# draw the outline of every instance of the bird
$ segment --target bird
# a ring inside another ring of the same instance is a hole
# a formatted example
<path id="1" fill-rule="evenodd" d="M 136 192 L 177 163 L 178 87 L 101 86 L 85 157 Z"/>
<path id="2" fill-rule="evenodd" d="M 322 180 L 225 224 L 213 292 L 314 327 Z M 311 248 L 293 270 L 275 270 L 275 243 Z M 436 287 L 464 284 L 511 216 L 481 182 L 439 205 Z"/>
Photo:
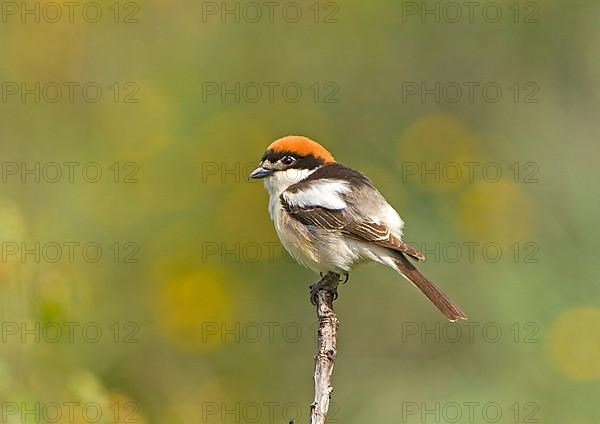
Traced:
<path id="1" fill-rule="evenodd" d="M 390 267 L 418 288 L 439 310 L 449 320 L 467 319 L 465 312 L 431 281 L 421 273 L 411 261 L 419 262 L 425 259 L 422 253 L 402 240 L 404 222 L 398 213 L 375 187 L 371 180 L 362 173 L 338 163 L 330 152 L 319 143 L 305 136 L 289 135 L 276 140 L 269 145 L 260 160 L 258 167 L 248 176 L 252 179 L 262 179 L 269 196 L 268 210 L 278 236 L 283 246 L 297 262 L 317 273 L 334 273 L 348 277 L 351 270 L 357 265 L 367 262 L 376 262 Z"/>

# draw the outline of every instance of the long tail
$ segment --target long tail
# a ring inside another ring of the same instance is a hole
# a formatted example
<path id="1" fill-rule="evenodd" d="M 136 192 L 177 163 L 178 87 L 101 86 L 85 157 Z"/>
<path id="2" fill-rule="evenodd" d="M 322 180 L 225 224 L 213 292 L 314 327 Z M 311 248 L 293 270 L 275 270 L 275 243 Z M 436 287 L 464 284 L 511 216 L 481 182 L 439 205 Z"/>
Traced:
<path id="1" fill-rule="evenodd" d="M 456 304 L 432 282 L 428 279 L 401 253 L 394 257 L 393 260 L 399 272 L 416 286 L 419 290 L 423 292 L 432 303 L 452 322 L 458 319 L 468 319 L 463 310 Z"/>

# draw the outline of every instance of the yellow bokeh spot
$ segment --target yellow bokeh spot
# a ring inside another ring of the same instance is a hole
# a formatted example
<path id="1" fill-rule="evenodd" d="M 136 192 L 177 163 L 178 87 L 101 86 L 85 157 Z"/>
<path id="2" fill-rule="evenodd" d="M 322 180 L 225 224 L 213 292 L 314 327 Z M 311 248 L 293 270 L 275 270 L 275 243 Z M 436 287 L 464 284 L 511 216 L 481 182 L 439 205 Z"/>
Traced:
<path id="1" fill-rule="evenodd" d="M 458 210 L 458 223 L 467 238 L 474 241 L 492 241 L 507 246 L 517 242 L 530 241 L 533 232 L 534 216 L 533 202 L 525 191 L 518 185 L 506 180 L 501 180 L 495 183 L 491 183 L 483 181 L 473 184 L 465 190 L 460 199 Z"/>
<path id="2" fill-rule="evenodd" d="M 142 412 L 138 403 L 125 394 L 120 392 L 109 392 L 108 395 L 109 406 L 108 410 L 111 414 L 107 414 L 110 418 L 110 422 L 116 424 L 127 423 L 146 424 L 147 420 Z"/>
<path id="3" fill-rule="evenodd" d="M 458 120 L 446 115 L 433 115 L 420 118 L 404 132 L 400 140 L 398 148 L 398 165 L 406 181 L 417 184 L 425 189 L 436 192 L 442 192 L 455 190 L 469 180 L 467 175 L 459 175 L 454 172 L 457 166 L 463 171 L 464 163 L 473 161 L 475 149 L 479 143 L 478 137 Z"/>
<path id="4" fill-rule="evenodd" d="M 204 268 L 199 271 L 176 275 L 164 281 L 158 292 L 157 307 L 159 330 L 163 337 L 181 349 L 187 351 L 207 351 L 221 346 L 223 342 L 221 338 L 212 333 L 226 323 L 231 322 L 233 315 L 233 307 L 230 293 L 228 288 L 231 283 L 224 274 L 214 268 Z"/>
<path id="5" fill-rule="evenodd" d="M 160 413 L 158 422 L 177 424 L 183 424 L 193 422 L 213 424 L 226 422 L 228 420 L 222 420 L 221 409 L 222 405 L 228 405 L 233 403 L 223 388 L 219 379 L 210 370 L 209 372 L 200 374 L 196 380 L 194 386 L 187 385 L 172 388 L 165 399 L 164 407 Z M 230 422 L 240 422 L 233 419 Z"/>
<path id="6" fill-rule="evenodd" d="M 564 376 L 570 379 L 580 381 L 600 380 L 600 334 L 598 330 L 600 326 L 600 308 L 583 307 L 569 310 L 553 323 L 548 340 L 548 348 L 552 361 Z"/>

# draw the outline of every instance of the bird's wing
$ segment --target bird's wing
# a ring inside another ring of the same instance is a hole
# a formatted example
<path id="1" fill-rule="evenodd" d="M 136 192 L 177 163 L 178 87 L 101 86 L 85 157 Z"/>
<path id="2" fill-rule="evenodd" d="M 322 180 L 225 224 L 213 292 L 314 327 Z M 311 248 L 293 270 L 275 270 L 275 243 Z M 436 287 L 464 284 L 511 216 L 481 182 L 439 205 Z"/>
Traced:
<path id="1" fill-rule="evenodd" d="M 310 181 L 301 182 L 292 186 L 281 194 L 280 200 L 284 208 L 291 217 L 299 221 L 305 225 L 327 230 L 336 230 L 351 238 L 376 244 L 380 246 L 404 253 L 417 260 L 421 260 L 425 258 L 419 251 L 408 245 L 398 237 L 394 235 L 384 223 L 378 223 L 363 214 L 357 206 L 356 196 L 352 195 L 352 186 L 345 179 L 325 178 L 320 178 Z M 368 182 L 370 187 L 376 195 L 380 195 Z"/>
<path id="2" fill-rule="evenodd" d="M 357 238 L 361 240 L 372 242 L 383 247 L 402 252 L 417 260 L 424 260 L 425 258 L 421 252 L 407 244 L 400 238 L 393 235 L 385 225 L 372 222 L 366 222 L 353 222 L 348 224 L 342 231 L 349 236 Z"/>

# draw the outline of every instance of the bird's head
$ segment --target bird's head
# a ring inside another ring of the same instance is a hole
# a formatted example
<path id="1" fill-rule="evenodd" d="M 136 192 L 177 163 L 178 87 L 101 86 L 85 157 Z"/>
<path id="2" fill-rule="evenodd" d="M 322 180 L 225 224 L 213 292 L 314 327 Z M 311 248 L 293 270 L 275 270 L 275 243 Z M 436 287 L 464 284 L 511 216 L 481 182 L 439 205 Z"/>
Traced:
<path id="1" fill-rule="evenodd" d="M 255 179 L 265 179 L 266 186 L 273 185 L 283 188 L 300 181 L 305 178 L 321 166 L 335 162 L 331 153 L 318 143 L 306 137 L 300 136 L 286 136 L 275 141 L 267 148 L 261 159 L 259 166 L 250 174 L 250 178 Z"/>

